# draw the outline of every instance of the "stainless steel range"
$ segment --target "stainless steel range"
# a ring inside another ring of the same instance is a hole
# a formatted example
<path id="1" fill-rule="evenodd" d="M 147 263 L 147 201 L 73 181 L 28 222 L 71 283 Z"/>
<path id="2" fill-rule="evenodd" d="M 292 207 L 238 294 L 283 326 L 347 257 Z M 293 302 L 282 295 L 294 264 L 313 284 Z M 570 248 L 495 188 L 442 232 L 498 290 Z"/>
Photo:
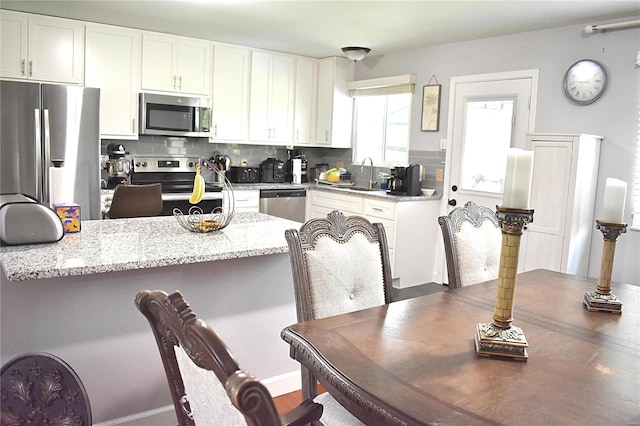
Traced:
<path id="1" fill-rule="evenodd" d="M 136 184 L 161 183 L 162 187 L 164 208 L 162 215 L 173 215 L 173 208 L 179 208 L 185 215 L 192 205 L 188 201 L 193 189 L 195 174 L 195 167 L 201 159 L 197 157 L 134 157 L 132 162 L 131 183 Z M 222 205 L 222 186 L 216 182 L 213 173 L 209 174 L 206 167 L 202 167 L 202 172 L 206 182 L 204 199 L 197 205 L 207 213 Z"/>

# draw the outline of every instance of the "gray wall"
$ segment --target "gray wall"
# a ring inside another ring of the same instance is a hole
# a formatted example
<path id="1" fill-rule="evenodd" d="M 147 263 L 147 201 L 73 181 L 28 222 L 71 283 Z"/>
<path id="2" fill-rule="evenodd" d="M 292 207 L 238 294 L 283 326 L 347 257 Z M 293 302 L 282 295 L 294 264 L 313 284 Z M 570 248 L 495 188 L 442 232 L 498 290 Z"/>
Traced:
<path id="1" fill-rule="evenodd" d="M 432 47 L 367 58 L 356 65 L 356 80 L 410 73 L 417 74 L 416 94 L 422 93 L 421 89 L 434 73 L 442 87 L 440 132 L 420 132 L 421 96 L 415 96 L 412 121 L 411 150 L 438 150 L 440 139 L 447 138 L 450 78 L 456 76 L 530 69 L 539 69 L 539 87 L 535 131 L 543 133 L 588 133 L 603 136 L 596 200 L 596 217 L 601 213 L 605 178 L 614 177 L 628 182 L 628 196 L 624 218 L 626 223 L 632 224 L 632 205 L 631 198 L 635 152 L 639 137 L 640 68 L 634 64 L 636 52 L 640 50 L 640 27 L 588 35 L 583 33 L 584 24 L 566 27 Z M 606 67 L 610 83 L 607 91 L 599 101 L 589 106 L 578 108 L 564 99 L 561 89 L 561 80 L 567 68 L 573 63 L 582 58 L 596 59 Z M 640 284 L 640 232 L 629 231 L 618 239 L 612 280 Z M 591 248 L 589 276 L 598 277 L 602 247 L 602 234 L 595 230 Z"/>

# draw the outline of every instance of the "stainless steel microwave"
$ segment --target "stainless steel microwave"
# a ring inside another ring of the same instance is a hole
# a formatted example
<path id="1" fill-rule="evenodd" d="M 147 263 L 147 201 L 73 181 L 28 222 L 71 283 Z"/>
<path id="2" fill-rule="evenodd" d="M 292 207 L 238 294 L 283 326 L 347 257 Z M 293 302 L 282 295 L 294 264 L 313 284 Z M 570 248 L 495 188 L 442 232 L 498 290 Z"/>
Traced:
<path id="1" fill-rule="evenodd" d="M 206 98 L 189 97 L 146 93 L 141 93 L 139 100 L 139 133 L 145 135 L 160 135 L 194 137 L 211 137 L 211 100 Z"/>

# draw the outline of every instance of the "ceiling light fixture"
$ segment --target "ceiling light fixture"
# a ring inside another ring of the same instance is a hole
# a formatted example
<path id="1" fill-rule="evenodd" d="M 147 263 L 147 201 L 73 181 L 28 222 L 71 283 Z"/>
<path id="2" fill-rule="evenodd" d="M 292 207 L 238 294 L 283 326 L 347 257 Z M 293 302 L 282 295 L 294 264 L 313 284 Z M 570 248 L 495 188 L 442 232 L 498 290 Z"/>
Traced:
<path id="1" fill-rule="evenodd" d="M 363 59 L 371 50 L 370 48 L 362 47 L 348 46 L 350 47 L 343 47 L 342 50 L 346 57 L 356 62 Z"/>

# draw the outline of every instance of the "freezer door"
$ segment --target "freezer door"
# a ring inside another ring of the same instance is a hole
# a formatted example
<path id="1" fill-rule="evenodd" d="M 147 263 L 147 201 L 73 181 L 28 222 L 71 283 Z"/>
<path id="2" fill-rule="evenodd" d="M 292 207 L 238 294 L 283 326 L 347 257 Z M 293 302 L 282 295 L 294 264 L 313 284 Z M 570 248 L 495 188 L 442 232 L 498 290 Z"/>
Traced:
<path id="1" fill-rule="evenodd" d="M 0 193 L 4 194 L 15 193 L 23 193 L 41 201 L 43 196 L 42 181 L 41 143 L 40 136 L 40 85 L 36 83 L 5 81 L 0 81 Z"/>
<path id="2" fill-rule="evenodd" d="M 100 218 L 100 183 L 99 154 L 100 150 L 99 129 L 99 89 L 82 87 L 42 84 L 42 114 L 45 169 L 44 179 L 45 197 L 48 203 L 50 185 L 57 185 L 56 194 L 62 194 L 63 201 L 78 203 L 81 207 L 82 220 Z M 61 162 L 64 172 L 56 174 L 56 181 L 50 182 L 49 169 L 57 163 Z"/>

